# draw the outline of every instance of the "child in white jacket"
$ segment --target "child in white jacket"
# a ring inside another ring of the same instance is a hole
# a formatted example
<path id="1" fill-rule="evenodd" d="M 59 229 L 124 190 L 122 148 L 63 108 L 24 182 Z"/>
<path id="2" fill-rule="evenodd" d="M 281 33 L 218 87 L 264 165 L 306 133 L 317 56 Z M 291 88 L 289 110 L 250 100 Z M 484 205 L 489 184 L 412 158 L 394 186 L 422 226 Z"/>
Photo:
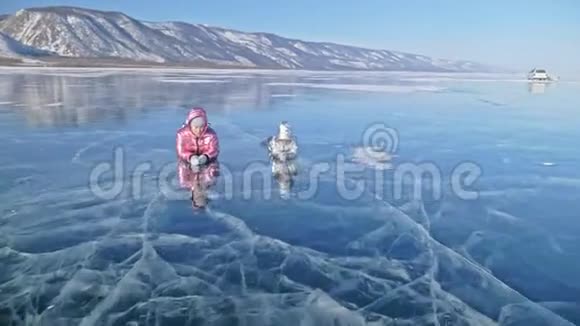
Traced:
<path id="1" fill-rule="evenodd" d="M 267 142 L 267 147 L 269 151 L 270 155 L 273 159 L 278 161 L 283 162 L 296 158 L 298 149 L 297 143 L 295 138 L 293 137 L 290 125 L 285 121 L 279 124 L 279 131 L 278 135 L 270 137 Z"/>

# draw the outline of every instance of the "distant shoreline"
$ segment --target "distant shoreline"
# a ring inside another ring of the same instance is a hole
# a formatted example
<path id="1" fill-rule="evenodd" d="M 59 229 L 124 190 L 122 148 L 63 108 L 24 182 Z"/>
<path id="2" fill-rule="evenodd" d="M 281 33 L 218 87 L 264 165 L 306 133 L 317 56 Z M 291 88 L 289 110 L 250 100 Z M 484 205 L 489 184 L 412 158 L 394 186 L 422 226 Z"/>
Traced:
<path id="1" fill-rule="evenodd" d="M 44 65 L 20 64 L 4 64 L 0 62 L 0 69 L 44 70 L 83 70 L 130 71 L 153 71 L 157 70 L 162 71 L 190 71 L 194 72 L 207 71 L 213 71 L 249 73 L 286 73 L 290 74 L 297 73 L 307 73 L 334 74 L 355 73 L 359 74 L 363 73 L 372 74 L 394 74 L 421 75 L 430 74 L 434 75 L 473 76 L 481 75 L 482 76 L 504 76 L 522 75 L 517 73 L 500 73 L 478 72 L 437 71 L 421 71 L 399 70 L 318 70 L 296 69 L 249 68 L 217 67 L 175 66 L 165 66 L 161 65 L 155 66 L 136 65 L 102 66 L 95 65 L 91 66 Z"/>
<path id="2" fill-rule="evenodd" d="M 117 68 L 176 68 L 191 69 L 200 68 L 223 69 L 229 69 L 233 68 L 242 70 L 247 68 L 243 66 L 232 66 L 202 63 L 192 63 L 188 64 L 176 63 L 161 63 L 145 61 L 141 62 L 116 58 L 77 58 L 73 57 L 69 58 L 59 57 L 29 57 L 27 58 L 0 58 L 0 66 L 21 67 L 53 67 L 64 68 L 68 67 L 73 68 L 89 68 L 93 67 L 98 68 L 104 67 Z"/>
<path id="3" fill-rule="evenodd" d="M 277 71 L 281 72 L 302 71 L 329 72 L 352 72 L 385 73 L 389 72 L 420 73 L 464 74 L 484 74 L 489 75 L 496 74 L 509 74 L 509 72 L 502 72 L 498 73 L 467 71 L 441 70 L 389 70 L 385 69 L 381 70 L 355 69 L 318 70 L 300 69 L 292 69 L 276 67 L 255 67 L 239 65 L 209 64 L 207 62 L 199 63 L 168 63 L 146 62 L 138 62 L 131 60 L 126 60 L 115 58 L 110 59 L 104 58 L 85 58 L 39 57 L 22 59 L 18 58 L 4 58 L 0 57 L 0 67 L 42 68 L 75 68 L 84 69 L 88 68 L 103 69 L 160 69 L 183 70 L 202 70 L 206 69 L 217 70 L 260 71 Z"/>

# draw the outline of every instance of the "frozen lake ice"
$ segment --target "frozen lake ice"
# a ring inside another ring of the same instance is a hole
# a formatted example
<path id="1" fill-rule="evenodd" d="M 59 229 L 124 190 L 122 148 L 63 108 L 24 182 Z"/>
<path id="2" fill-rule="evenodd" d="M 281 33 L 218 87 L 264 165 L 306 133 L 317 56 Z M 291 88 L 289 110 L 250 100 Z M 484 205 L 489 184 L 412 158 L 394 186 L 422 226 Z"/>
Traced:
<path id="1" fill-rule="evenodd" d="M 580 324 L 580 146 L 580 83 L 530 84 L 514 75 L 200 70 L 36 69 L 4 68 L 0 70 L 0 316 L 0 325 L 569 325 Z M 220 138 L 219 176 L 206 194 L 206 208 L 193 207 L 189 191 L 178 186 L 174 135 L 192 106 L 206 107 L 210 121 Z M 296 176 L 271 177 L 273 167 L 260 143 L 276 132 L 279 121 L 289 121 L 299 142 Z M 365 152 L 366 133 L 377 126 L 387 127 L 392 152 L 386 169 L 352 156 Z M 451 184 L 458 166 L 468 163 L 482 172 L 468 189 L 476 198 L 460 198 Z M 401 167 L 436 168 L 436 179 L 396 179 Z M 93 178 L 101 168 L 113 168 Z M 419 193 L 412 187 L 420 181 Z"/>

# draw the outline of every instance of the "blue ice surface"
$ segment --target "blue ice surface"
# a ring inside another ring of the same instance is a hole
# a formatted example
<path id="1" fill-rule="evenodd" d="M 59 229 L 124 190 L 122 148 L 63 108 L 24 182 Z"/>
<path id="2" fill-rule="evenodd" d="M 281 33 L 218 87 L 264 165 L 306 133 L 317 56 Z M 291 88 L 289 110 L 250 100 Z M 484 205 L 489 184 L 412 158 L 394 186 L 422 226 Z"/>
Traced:
<path id="1" fill-rule="evenodd" d="M 580 84 L 569 82 L 538 85 L 503 77 L 415 75 L 398 73 L 290 73 L 286 72 L 33 70 L 22 69 L 1 71 L 0 77 L 0 323 L 119 325 L 151 323 L 229 325 L 402 325 L 568 325 L 580 322 L 580 223 L 578 219 L 580 191 L 580 127 Z M 176 178 L 175 134 L 191 106 L 203 106 L 220 138 L 220 175 L 207 193 L 209 200 L 206 209 L 193 208 L 188 189 L 179 189 Z M 261 141 L 276 133 L 279 121 L 289 121 L 299 144 L 298 173 L 293 179 L 289 197 L 283 196 Z M 353 153 L 365 144 L 364 132 L 381 124 L 396 131 L 398 145 L 391 168 L 382 172 L 353 160 Z M 418 198 L 412 195 L 412 185 L 404 184 L 403 198 L 395 197 L 397 166 L 431 164 L 440 172 L 443 195 L 435 199 L 427 186 Z M 449 186 L 454 168 L 467 161 L 477 165 L 483 172 L 469 190 L 478 192 L 477 200 L 461 200 Z M 116 149 L 124 153 L 119 177 L 107 172 L 98 179 L 103 189 L 119 185 L 121 193 L 106 199 L 91 190 L 90 173 L 103 164 L 112 164 Z M 352 187 L 358 181 L 367 185 L 355 199 L 344 198 L 336 182 Z M 341 177 L 336 168 L 341 157 L 348 167 L 360 168 Z M 314 182 L 309 174 L 315 167 L 329 166 Z M 142 164 L 148 170 L 135 181 L 133 172 Z M 246 184 L 244 176 L 251 168 L 257 176 Z M 315 184 L 316 188 L 307 198 L 301 196 Z"/>

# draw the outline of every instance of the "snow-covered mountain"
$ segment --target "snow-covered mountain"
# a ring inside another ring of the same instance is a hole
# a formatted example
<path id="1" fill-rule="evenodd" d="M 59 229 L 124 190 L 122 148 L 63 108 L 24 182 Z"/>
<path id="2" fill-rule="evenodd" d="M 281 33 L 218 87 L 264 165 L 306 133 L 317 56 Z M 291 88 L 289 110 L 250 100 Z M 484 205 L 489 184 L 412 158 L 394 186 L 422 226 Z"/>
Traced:
<path id="1" fill-rule="evenodd" d="M 19 58 L 31 56 L 35 56 L 48 55 L 48 53 L 44 51 L 39 50 L 35 48 L 24 45 L 5 34 L 0 31 L 0 58 Z"/>
<path id="2" fill-rule="evenodd" d="M 241 67 L 329 70 L 338 69 L 438 71 L 490 71 L 490 67 L 472 62 L 435 59 L 425 56 L 385 50 L 375 50 L 329 43 L 312 42 L 290 39 L 267 33 L 250 33 L 210 26 L 177 22 L 143 22 L 117 12 L 107 12 L 69 7 L 27 8 L 0 20 L 0 31 L 26 45 L 67 57 L 96 58 L 115 58 L 158 63 L 207 64 Z"/>

